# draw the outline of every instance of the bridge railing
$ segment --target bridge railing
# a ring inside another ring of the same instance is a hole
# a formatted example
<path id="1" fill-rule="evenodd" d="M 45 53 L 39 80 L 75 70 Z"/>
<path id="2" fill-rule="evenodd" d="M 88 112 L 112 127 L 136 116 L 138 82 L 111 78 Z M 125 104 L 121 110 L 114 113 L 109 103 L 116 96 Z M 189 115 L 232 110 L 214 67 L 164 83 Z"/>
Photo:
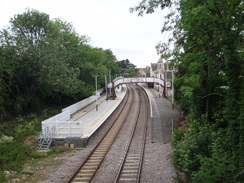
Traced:
<path id="1" fill-rule="evenodd" d="M 111 91 L 111 88 L 113 92 L 109 95 L 106 96 L 111 99 L 115 99 L 116 98 L 115 89 L 118 86 L 123 84 L 134 83 L 153 83 L 162 87 L 163 89 L 164 87 L 163 94 L 165 97 L 165 92 L 166 88 L 170 88 L 172 87 L 172 83 L 170 81 L 166 82 L 166 81 L 159 78 L 153 77 L 131 77 L 127 78 L 121 77 L 119 77 L 113 80 L 113 82 L 109 83 L 108 83 L 107 87 L 110 88 L 110 92 Z"/>
<path id="2" fill-rule="evenodd" d="M 108 84 L 108 88 L 115 87 L 122 84 L 133 83 L 156 83 L 164 87 L 165 83 L 165 81 L 159 78 L 153 77 L 131 77 L 127 78 L 119 77 L 120 78 L 116 78 L 113 82 L 113 84 L 111 83 Z M 169 83 L 167 83 L 166 85 L 168 88 Z"/>

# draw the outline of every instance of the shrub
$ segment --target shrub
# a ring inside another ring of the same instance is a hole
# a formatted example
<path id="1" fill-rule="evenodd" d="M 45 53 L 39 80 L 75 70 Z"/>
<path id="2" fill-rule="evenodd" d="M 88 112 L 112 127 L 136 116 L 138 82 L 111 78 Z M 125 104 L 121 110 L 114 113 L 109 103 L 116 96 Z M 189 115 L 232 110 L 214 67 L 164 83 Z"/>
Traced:
<path id="1" fill-rule="evenodd" d="M 54 147 L 50 148 L 47 154 L 48 155 L 57 154 L 61 152 L 62 148 L 63 147 Z"/>
<path id="2" fill-rule="evenodd" d="M 27 136 L 36 134 L 37 131 L 40 130 L 40 125 L 41 127 L 39 120 L 35 119 L 31 120 L 33 121 L 25 122 L 21 122 L 23 123 L 18 125 L 14 128 L 15 132 L 15 135 L 14 133 L 15 137 L 17 137 L 19 141 L 20 140 L 26 137 Z"/>
<path id="3" fill-rule="evenodd" d="M 3 170 L 2 172 L 0 169 L 0 182 L 2 182 L 6 181 L 6 176 Z"/>
<path id="4" fill-rule="evenodd" d="M 202 119 L 190 121 L 188 130 L 184 132 L 183 130 L 176 130 L 174 135 L 174 139 L 172 143 L 174 147 L 173 157 L 173 161 L 178 168 L 185 173 L 186 173 L 191 182 L 195 183 L 223 183 L 229 183 L 236 182 L 239 180 L 243 180 L 242 176 L 240 172 L 243 172 L 243 166 L 241 165 L 238 166 L 239 160 L 237 157 L 239 157 L 238 152 L 234 151 L 231 147 L 232 147 L 227 139 L 228 139 L 227 133 L 225 129 L 218 128 L 214 125 L 209 123 L 202 118 Z"/>
<path id="5" fill-rule="evenodd" d="M 23 161 L 29 156 L 30 152 L 29 147 L 25 145 L 16 143 L 17 142 L 14 142 L 10 144 L 1 144 L 0 149 L 0 169 L 12 169 L 16 170 L 17 169 L 21 166 Z"/>
<path id="6" fill-rule="evenodd" d="M 183 128 L 179 128 L 174 130 L 173 138 L 171 142 L 174 147 L 177 147 L 177 143 L 178 145 L 180 141 L 181 142 L 184 138 L 184 133 L 185 135 L 184 131 L 185 132 Z"/>
<path id="7" fill-rule="evenodd" d="M 188 131 L 183 134 L 183 130 L 177 130 L 173 136 L 177 138 L 173 141 L 173 144 L 175 148 L 175 150 L 173 154 L 173 160 L 177 167 L 183 171 L 184 172 L 190 175 L 193 172 L 198 171 L 200 164 L 200 162 L 199 155 L 208 156 L 208 151 L 209 145 L 211 141 L 211 126 L 207 124 L 205 120 L 204 119 L 199 121 L 195 120 L 191 122 L 189 126 Z M 181 141 L 176 141 L 179 140 Z"/>
<path id="8" fill-rule="evenodd" d="M 208 183 L 225 182 L 232 182 L 234 181 L 229 179 L 230 175 L 235 169 L 234 162 L 230 153 L 226 151 L 224 142 L 220 133 L 218 132 L 214 132 L 211 134 L 213 141 L 210 146 L 210 153 L 211 153 L 209 157 L 205 156 L 199 155 L 200 162 L 200 166 L 199 171 L 195 172 L 192 174 L 192 178 L 193 182 L 203 183 L 208 182 Z"/>
<path id="9" fill-rule="evenodd" d="M 31 157 L 37 159 L 37 158 L 41 158 L 47 156 L 47 152 L 45 151 L 34 151 L 31 153 Z"/>

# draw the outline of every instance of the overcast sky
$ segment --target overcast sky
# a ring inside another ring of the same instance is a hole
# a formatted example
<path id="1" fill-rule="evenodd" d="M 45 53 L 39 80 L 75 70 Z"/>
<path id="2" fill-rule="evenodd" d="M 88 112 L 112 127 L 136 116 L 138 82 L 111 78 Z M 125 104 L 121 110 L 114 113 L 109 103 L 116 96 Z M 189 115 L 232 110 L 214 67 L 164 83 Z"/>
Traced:
<path id="1" fill-rule="evenodd" d="M 111 49 L 118 60 L 129 59 L 131 63 L 132 63 L 138 67 L 143 67 L 150 66 L 150 63 L 154 63 L 158 61 L 159 57 L 156 52 L 155 47 L 158 42 L 164 40 L 161 30 L 163 23 L 163 12 L 159 11 L 153 14 L 145 15 L 142 17 L 137 16 L 137 13 L 130 13 L 129 8 L 137 5 L 141 0 L 0 0 L 0 29 L 4 29 L 4 26 L 8 26 L 10 18 L 17 14 L 22 13 L 27 9 L 25 8 L 34 9 L 49 14 L 51 19 L 60 18 L 68 22 L 72 23 L 79 35 L 88 35 L 91 39 L 91 45 L 95 47 L 100 47 L 104 49 Z"/>

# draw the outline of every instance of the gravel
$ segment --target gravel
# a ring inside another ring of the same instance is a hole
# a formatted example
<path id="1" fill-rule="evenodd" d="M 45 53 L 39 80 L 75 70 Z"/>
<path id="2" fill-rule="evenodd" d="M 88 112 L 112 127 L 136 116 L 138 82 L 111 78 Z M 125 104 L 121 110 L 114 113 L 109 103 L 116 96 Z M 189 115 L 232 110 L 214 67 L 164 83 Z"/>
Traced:
<path id="1" fill-rule="evenodd" d="M 146 140 L 144 159 L 142 170 L 141 183 L 170 183 L 174 182 L 174 177 L 176 177 L 176 172 L 172 164 L 171 156 L 172 150 L 170 142 L 165 144 L 161 142 L 153 143 L 151 141 L 151 123 L 149 120 L 147 131 L 147 142 Z M 131 132 L 131 128 L 132 124 L 128 120 L 123 126 L 109 152 L 105 158 L 97 173 L 92 182 L 106 183 L 113 182 L 113 180 L 119 167 L 121 157 L 125 154 L 124 144 L 128 142 L 128 137 Z M 111 123 L 106 123 L 99 131 L 89 142 L 89 144 L 86 148 L 82 150 L 78 150 L 72 157 L 68 157 L 55 169 L 46 176 L 45 180 L 38 182 L 43 183 L 66 183 L 80 165 L 82 163 L 98 142 L 99 140 L 111 125 Z"/>
<path id="2" fill-rule="evenodd" d="M 175 182 L 173 177 L 176 177 L 176 171 L 172 163 L 172 159 L 171 156 L 172 152 L 172 148 L 170 143 L 166 143 L 160 142 L 152 143 L 151 136 L 151 124 L 149 121 L 147 129 L 147 136 L 145 148 L 144 160 L 143 164 L 142 171 L 141 183 L 171 183 Z"/>

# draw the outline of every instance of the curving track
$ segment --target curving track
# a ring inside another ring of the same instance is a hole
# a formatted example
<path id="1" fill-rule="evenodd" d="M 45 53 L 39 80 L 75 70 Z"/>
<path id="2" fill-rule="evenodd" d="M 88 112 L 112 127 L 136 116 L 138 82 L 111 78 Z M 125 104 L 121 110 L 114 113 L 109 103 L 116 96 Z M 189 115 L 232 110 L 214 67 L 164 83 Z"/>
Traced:
<path id="1" fill-rule="evenodd" d="M 142 93 L 140 88 L 137 88 L 139 96 L 139 102 L 140 104 L 138 109 L 139 109 L 132 134 L 131 135 L 131 139 L 124 157 L 117 176 L 115 182 L 140 182 L 141 169 L 142 167 L 144 151 L 145 147 L 146 135 L 146 130 L 148 115 L 148 100 L 146 95 L 143 91 Z"/>
<path id="2" fill-rule="evenodd" d="M 139 86 L 133 85 L 128 85 L 128 93 L 125 98 L 120 108 L 122 108 L 115 113 L 114 122 L 110 129 L 107 133 L 101 140 L 77 171 L 74 175 L 69 182 L 81 182 L 79 183 L 91 182 L 99 168 L 109 150 L 121 128 L 125 121 L 130 121 L 134 123 L 132 132 L 130 135 L 130 141 L 126 148 L 126 152 L 123 157 L 119 170 L 116 177 L 114 177 L 115 182 L 139 182 L 140 178 L 140 174 L 143 160 L 144 148 L 146 132 L 146 124 L 148 117 L 147 113 L 148 111 L 148 101 L 147 97 L 145 93 Z M 129 113 L 132 114 L 134 115 L 129 115 Z"/>

